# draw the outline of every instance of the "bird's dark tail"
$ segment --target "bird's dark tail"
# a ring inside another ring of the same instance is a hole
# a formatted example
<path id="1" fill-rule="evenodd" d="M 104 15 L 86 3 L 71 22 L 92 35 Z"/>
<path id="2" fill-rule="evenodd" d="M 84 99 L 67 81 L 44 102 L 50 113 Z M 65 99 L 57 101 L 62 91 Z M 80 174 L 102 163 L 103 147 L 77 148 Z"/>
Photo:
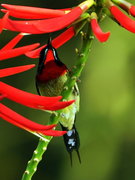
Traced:
<path id="1" fill-rule="evenodd" d="M 67 132 L 67 133 L 63 135 L 64 141 L 66 148 L 69 153 L 71 162 L 71 166 L 72 164 L 72 153 L 74 149 L 77 153 L 78 158 L 80 163 L 81 163 L 81 159 L 79 151 L 80 143 L 79 135 L 74 124 L 73 127 L 71 130 L 69 130 L 65 127 L 61 125 L 62 129 L 62 130 L 66 130 Z"/>

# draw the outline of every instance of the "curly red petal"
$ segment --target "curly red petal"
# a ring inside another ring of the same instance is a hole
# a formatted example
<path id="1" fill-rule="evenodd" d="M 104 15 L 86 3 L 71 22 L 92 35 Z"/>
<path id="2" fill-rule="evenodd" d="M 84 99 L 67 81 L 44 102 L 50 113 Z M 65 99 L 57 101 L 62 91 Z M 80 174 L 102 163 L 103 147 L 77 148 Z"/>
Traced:
<path id="1" fill-rule="evenodd" d="M 101 29 L 96 19 L 91 19 L 90 23 L 91 23 L 92 30 L 95 36 L 100 42 L 104 42 L 107 41 L 110 35 L 110 32 L 108 32 L 104 33 Z"/>

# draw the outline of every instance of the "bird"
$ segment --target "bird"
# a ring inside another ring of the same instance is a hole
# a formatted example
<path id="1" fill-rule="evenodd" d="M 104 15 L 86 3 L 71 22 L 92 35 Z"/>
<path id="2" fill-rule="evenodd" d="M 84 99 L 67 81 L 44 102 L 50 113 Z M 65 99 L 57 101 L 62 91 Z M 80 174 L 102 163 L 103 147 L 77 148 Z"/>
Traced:
<path id="1" fill-rule="evenodd" d="M 61 93 L 64 87 L 65 82 L 67 81 L 68 77 L 70 77 L 71 73 L 70 71 L 64 63 L 59 59 L 57 51 L 53 46 L 51 40 L 51 38 L 49 38 L 47 44 L 44 48 L 41 49 L 39 57 L 39 61 L 37 69 L 36 80 L 36 86 L 38 94 L 42 96 L 49 96 L 49 97 L 62 95 L 61 94 Z M 70 156 L 71 164 L 72 166 L 72 152 L 75 150 L 77 153 L 78 158 L 80 163 L 81 163 L 81 159 L 79 151 L 80 144 L 80 140 L 78 132 L 75 125 L 76 119 L 76 114 L 79 110 L 79 101 L 80 101 L 78 88 L 77 83 L 76 83 L 72 90 L 72 92 L 70 96 L 69 96 L 67 100 L 71 100 L 75 99 L 75 102 L 71 105 L 63 109 L 62 112 L 59 117 L 59 122 L 62 128 L 62 130 L 67 131 L 67 133 L 63 135 L 65 145 L 68 152 Z"/>

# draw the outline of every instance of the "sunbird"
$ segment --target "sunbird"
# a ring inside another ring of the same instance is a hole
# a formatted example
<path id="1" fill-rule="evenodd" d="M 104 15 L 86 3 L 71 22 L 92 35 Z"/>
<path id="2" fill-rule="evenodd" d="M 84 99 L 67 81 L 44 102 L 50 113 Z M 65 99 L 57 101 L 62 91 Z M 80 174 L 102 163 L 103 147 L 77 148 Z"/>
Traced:
<path id="1" fill-rule="evenodd" d="M 64 87 L 64 85 L 70 75 L 70 71 L 69 70 L 63 62 L 59 59 L 58 54 L 55 48 L 52 45 L 50 37 L 48 41 L 48 42 L 45 48 L 44 48 L 40 51 L 39 62 L 37 70 L 36 79 L 36 86 L 38 94 L 42 96 L 49 96 L 49 97 L 62 95 L 61 94 L 61 93 Z M 78 132 L 77 131 L 75 125 L 76 114 L 79 110 L 79 92 L 77 84 L 73 87 L 72 94 L 65 100 L 71 100 L 75 99 L 75 102 L 71 105 L 62 110 L 62 112 L 59 117 L 59 122 L 62 128 L 62 130 L 67 131 L 67 133 L 63 135 L 64 141 L 66 148 L 69 153 L 71 161 L 71 166 L 72 164 L 72 153 L 74 149 L 77 153 L 79 161 L 81 164 L 81 160 L 79 152 L 80 141 Z"/>

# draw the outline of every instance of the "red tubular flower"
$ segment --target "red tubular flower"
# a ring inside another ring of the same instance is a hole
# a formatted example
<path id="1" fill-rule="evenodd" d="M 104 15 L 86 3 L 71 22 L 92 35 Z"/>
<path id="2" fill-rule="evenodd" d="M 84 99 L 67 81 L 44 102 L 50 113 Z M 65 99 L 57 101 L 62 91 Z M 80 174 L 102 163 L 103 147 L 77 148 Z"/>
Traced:
<path id="1" fill-rule="evenodd" d="M 0 60 L 3 60 L 14 57 L 24 54 L 29 51 L 33 50 L 34 49 L 40 45 L 39 43 L 35 43 L 35 44 L 25 46 L 13 49 L 16 45 L 24 36 L 25 35 L 29 35 L 25 33 L 20 33 L 14 38 L 6 45 L 0 50 Z"/>
<path id="2" fill-rule="evenodd" d="M 68 106 L 74 102 L 74 100 L 68 101 L 64 101 L 62 102 L 58 101 L 62 99 L 62 97 L 61 96 L 53 97 L 46 97 L 32 94 L 15 88 L 2 82 L 0 82 L 0 92 L 1 94 L 6 96 L 6 98 L 7 98 L 21 104 L 29 107 L 34 108 L 45 110 L 49 110 L 53 111 L 58 110 L 64 108 Z"/>
<path id="3" fill-rule="evenodd" d="M 41 133 L 47 136 L 62 136 L 68 132 L 66 131 L 60 131 L 52 130 L 48 130 L 46 131 L 41 131 Z"/>
<path id="4" fill-rule="evenodd" d="M 81 4 L 77 7 L 73 9 L 69 13 L 62 16 L 63 17 L 58 17 L 49 19 L 41 20 L 21 21 L 15 21 L 8 19 L 6 23 L 4 28 L 9 30 L 23 32 L 34 34 L 47 33 L 48 33 L 52 32 L 57 31 L 66 27 L 71 24 L 80 17 L 83 12 L 89 8 L 89 5 L 87 0 L 86 2 L 85 2 Z"/>
<path id="5" fill-rule="evenodd" d="M 12 124 L 28 131 L 33 132 L 39 133 L 44 135 L 55 136 L 60 136 L 66 133 L 66 131 L 61 131 L 49 130 L 55 127 L 57 125 L 43 125 L 33 122 L 30 120 L 24 117 L 7 107 L 1 103 L 0 104 L 0 117 Z"/>
<path id="6" fill-rule="evenodd" d="M 41 20 L 25 21 L 15 21 L 8 19 L 8 21 L 5 26 L 5 28 L 10 30 L 15 31 L 24 32 L 34 34 L 47 33 L 57 31 L 61 29 L 66 27 L 77 19 L 82 13 L 82 11 L 80 7 L 77 7 L 74 9 L 69 13 L 61 17 L 54 18 L 50 19 Z"/>
<path id="7" fill-rule="evenodd" d="M 4 95 L 0 95 L 0 101 L 4 99 L 6 96 Z"/>
<path id="8" fill-rule="evenodd" d="M 135 6 L 134 6 L 129 2 L 125 0 L 112 0 L 115 4 L 122 8 L 122 9 L 128 13 L 129 13 L 133 16 L 135 16 Z"/>
<path id="9" fill-rule="evenodd" d="M 97 19 L 91 19 L 91 22 L 90 20 L 92 30 L 95 36 L 100 42 L 104 42 L 107 41 L 110 35 L 110 32 L 105 32 L 107 33 L 102 32 L 102 31 L 97 21 Z"/>
<path id="10" fill-rule="evenodd" d="M 10 16 L 17 17 L 17 18 L 32 19 L 41 19 L 50 18 L 59 17 L 64 15 L 68 13 L 66 12 L 69 12 L 69 9 L 68 11 L 66 10 L 57 10 L 53 9 L 41 8 L 34 7 L 24 6 L 13 5 L 7 4 L 1 4 L 1 6 L 2 6 L 10 11 Z M 7 12 L 7 10 L 3 9 L 0 10 L 3 12 Z"/>
<path id="11" fill-rule="evenodd" d="M 8 18 L 9 14 L 9 12 L 6 12 L 6 13 L 2 19 L 0 19 L 0 34 L 4 28 Z"/>
<path id="12" fill-rule="evenodd" d="M 33 49 L 34 49 L 40 45 L 39 43 L 35 43 L 35 44 L 25 46 L 13 49 L 9 50 L 0 51 L 0 60 L 3 60 L 14 57 L 24 54 L 29 51 Z"/>
<path id="13" fill-rule="evenodd" d="M 46 130 L 51 129 L 57 125 L 49 125 L 47 126 L 38 124 L 24 117 L 12 110 L 1 103 L 0 104 L 0 116 L 6 120 L 10 120 L 7 122 L 11 122 L 10 121 L 15 123 L 20 124 L 20 125 L 32 130 Z"/>
<path id="14" fill-rule="evenodd" d="M 9 50 L 7 50 L 1 51 L 0 49 L 0 60 L 3 60 L 14 57 L 24 54 L 29 51 L 33 49 L 34 49 L 40 45 L 39 43 L 35 43 L 35 44 L 25 46 L 13 49 Z"/>
<path id="15" fill-rule="evenodd" d="M 135 33 L 135 21 L 131 19 L 122 12 L 115 6 L 114 5 L 110 7 L 110 11 L 114 17 L 119 23 L 120 25 L 129 31 L 133 33 Z"/>
<path id="16" fill-rule="evenodd" d="M 70 28 L 66 30 L 66 31 L 62 33 L 58 36 L 52 40 L 52 44 L 56 49 L 63 45 L 64 44 L 69 40 L 75 35 L 75 32 L 74 27 L 70 27 Z M 31 58 L 38 58 L 40 53 L 41 49 L 45 47 L 46 45 L 42 46 L 40 48 L 30 51 L 24 54 L 27 56 Z"/>
<path id="17" fill-rule="evenodd" d="M 58 36 L 52 40 L 52 44 L 56 49 L 63 45 L 64 44 L 68 41 L 75 35 L 75 31 L 74 27 L 71 27 L 65 31 Z"/>
<path id="18" fill-rule="evenodd" d="M 129 10 L 130 14 L 133 16 L 135 16 L 135 6 L 132 5 Z"/>
<path id="19" fill-rule="evenodd" d="M 0 71 L 0 78 L 12 75 L 25 71 L 26 71 L 36 66 L 34 65 L 36 64 L 30 64 L 32 65 L 27 65 L 15 67 L 8 68 L 2 69 Z"/>

